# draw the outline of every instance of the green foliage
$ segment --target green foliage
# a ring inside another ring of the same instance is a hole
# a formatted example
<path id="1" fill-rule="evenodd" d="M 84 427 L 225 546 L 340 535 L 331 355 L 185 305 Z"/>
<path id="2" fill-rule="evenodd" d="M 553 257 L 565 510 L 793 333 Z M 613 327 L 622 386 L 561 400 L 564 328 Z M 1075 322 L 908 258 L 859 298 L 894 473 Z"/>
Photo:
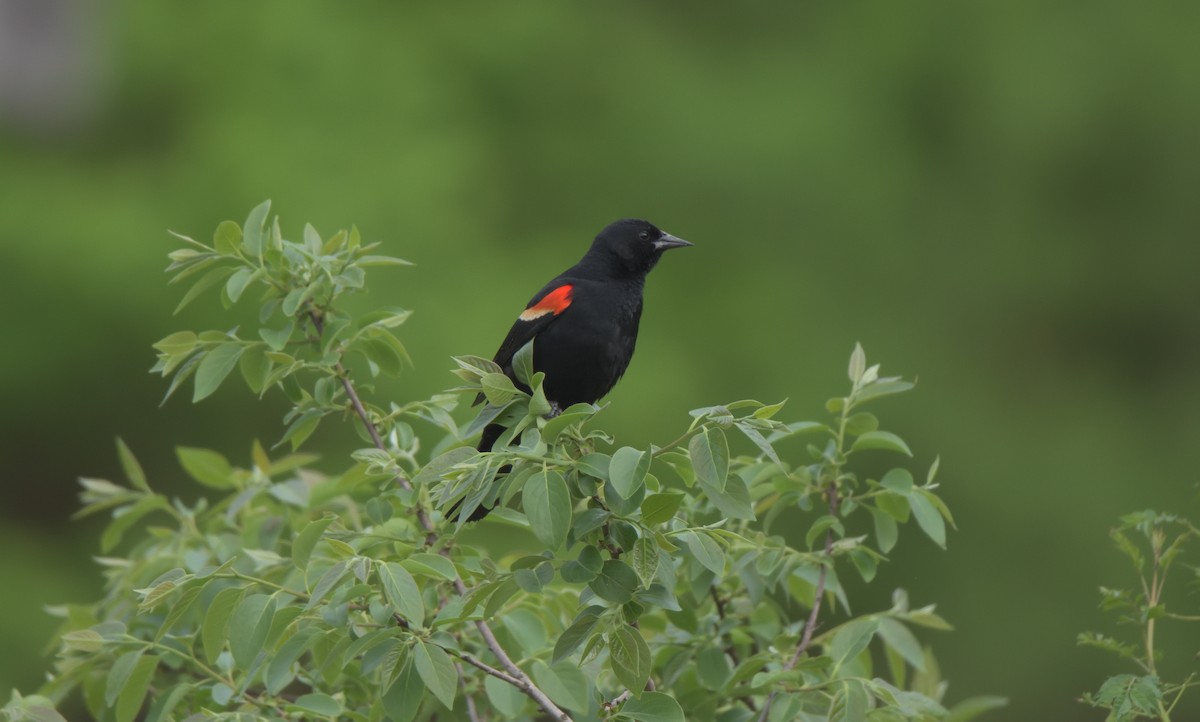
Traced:
<path id="1" fill-rule="evenodd" d="M 1200 615 L 1181 614 L 1168 609 L 1165 593 L 1169 573 L 1200 530 L 1181 517 L 1148 510 L 1123 516 L 1110 534 L 1119 551 L 1128 558 L 1138 578 L 1139 585 L 1132 589 L 1113 589 L 1101 587 L 1101 609 L 1116 613 L 1120 623 L 1138 627 L 1137 643 L 1128 643 L 1094 632 L 1079 634 L 1078 644 L 1104 650 L 1135 665 L 1142 674 L 1118 674 L 1107 679 L 1095 694 L 1085 693 L 1082 698 L 1085 703 L 1109 710 L 1109 721 L 1124 722 L 1146 717 L 1166 722 L 1187 689 L 1198 684 L 1194 671 L 1179 683 L 1168 682 L 1160 677 L 1161 652 L 1155 647 L 1156 628 L 1160 620 L 1184 623 L 1200 621 Z M 1195 572 L 1198 568 L 1192 564 L 1190 571 Z"/>
<path id="2" fill-rule="evenodd" d="M 524 394 L 486 358 L 456 358 L 461 387 L 425 400 L 382 405 L 369 400 L 371 378 L 399 373 L 408 355 L 393 333 L 409 312 L 389 308 L 353 318 L 337 304 L 364 286 L 367 267 L 405 264 L 370 252 L 355 229 L 324 239 L 308 225 L 301 242 L 285 241 L 265 202 L 251 212 L 243 228 L 227 220 L 218 227 L 211 246 L 194 241 L 171 255 L 175 280 L 193 282 L 183 302 L 215 287 L 228 307 L 255 293 L 261 329 L 175 333 L 159 342 L 157 371 L 171 378 L 168 396 L 191 376 L 196 402 L 213 393 L 237 368 L 254 394 L 281 389 L 292 402 L 282 439 L 292 452 L 272 455 L 255 441 L 244 468 L 211 450 L 178 448 L 182 469 L 210 493 L 191 504 L 158 493 L 126 445 L 117 447 L 129 485 L 83 479 L 83 514 L 111 513 L 101 546 L 124 554 L 105 558 L 106 595 L 93 605 L 63 606 L 59 661 L 39 696 L 15 697 L 5 709 L 11 718 L 56 719 L 52 704 L 78 689 L 95 719 L 336 719 L 619 719 L 655 722 L 767 719 L 969 720 L 1004 701 L 980 697 L 947 709 L 936 661 L 916 630 L 950 628 L 931 606 L 913 609 L 899 589 L 890 609 L 853 616 L 838 572 L 871 581 L 910 518 L 940 547 L 953 520 L 937 492 L 935 460 L 920 485 L 904 465 L 875 477 L 860 469 L 914 456 L 908 444 L 863 408 L 913 385 L 882 376 L 857 345 L 849 364 L 850 392 L 827 402 L 827 421 L 779 421 L 783 406 L 748 400 L 696 409 L 678 439 L 646 448 L 620 446 L 594 423 L 602 407 L 582 403 L 553 416 L 533 364 L 535 346 L 520 352 L 519 372 L 533 391 Z M 339 475 L 321 475 L 305 468 L 313 456 L 296 452 L 324 417 L 350 418 L 366 443 Z M 520 541 L 511 549 L 471 546 L 460 533 L 465 518 L 480 505 L 495 507 L 486 524 L 512 531 Z M 496 419 L 509 428 L 488 454 L 470 448 L 471 436 Z M 487 402 L 474 420 L 460 427 L 450 412 L 481 394 Z"/>

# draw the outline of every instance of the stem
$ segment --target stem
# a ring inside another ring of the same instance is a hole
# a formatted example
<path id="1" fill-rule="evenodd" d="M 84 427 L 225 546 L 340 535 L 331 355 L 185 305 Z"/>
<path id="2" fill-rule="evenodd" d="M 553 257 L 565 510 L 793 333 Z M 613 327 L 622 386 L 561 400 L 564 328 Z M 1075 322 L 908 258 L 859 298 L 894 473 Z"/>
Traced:
<path id="1" fill-rule="evenodd" d="M 550 718 L 559 722 L 573 722 L 572 718 L 555 704 L 512 660 L 499 643 L 486 621 L 477 619 L 474 623 L 492 653 L 510 674 L 501 676 L 483 667 L 478 667 L 511 684 L 535 701 Z M 335 366 L 351 404 L 370 436 L 375 447 L 382 451 L 388 451 L 375 424 L 370 417 L 344 367 L 339 360 Z M 426 545 L 431 547 L 437 538 L 435 526 L 427 513 L 418 503 L 416 509 L 417 520 L 426 534 Z M 324 324 L 320 314 L 314 310 L 309 310 L 309 319 L 319 334 L 323 333 Z M 395 478 L 399 486 L 406 491 L 414 490 L 411 483 L 404 475 L 397 474 Z M 460 576 L 453 580 L 454 587 L 459 596 L 467 596 L 467 589 Z M 448 551 L 444 548 L 438 552 L 448 557 Z M 478 666 L 469 660 L 464 658 L 468 663 Z"/>
<path id="2" fill-rule="evenodd" d="M 833 563 L 833 536 L 832 529 L 827 529 L 824 540 L 824 559 L 820 569 L 812 608 L 804 626 L 801 639 L 794 654 L 783 667 L 786 672 L 794 669 L 811 644 L 813 636 L 818 620 L 827 580 L 828 569 Z M 829 514 L 836 518 L 840 501 L 840 490 L 839 485 L 841 465 L 836 462 L 831 464 L 832 477 L 826 489 L 826 497 Z M 836 458 L 842 457 L 847 421 L 857 387 L 857 381 L 850 397 L 844 398 L 836 440 Z M 758 718 L 758 722 L 766 722 L 773 702 L 779 693 L 777 689 L 769 695 Z"/>

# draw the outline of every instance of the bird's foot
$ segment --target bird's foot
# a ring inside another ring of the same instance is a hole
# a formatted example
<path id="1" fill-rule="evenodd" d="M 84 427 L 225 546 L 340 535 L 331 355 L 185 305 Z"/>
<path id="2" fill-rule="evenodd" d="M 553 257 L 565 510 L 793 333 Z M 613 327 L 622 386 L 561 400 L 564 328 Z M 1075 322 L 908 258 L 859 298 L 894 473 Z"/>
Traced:
<path id="1" fill-rule="evenodd" d="M 549 419 L 554 418 L 561 414 L 563 410 L 556 401 L 550 401 L 550 411 L 546 414 L 546 418 Z"/>

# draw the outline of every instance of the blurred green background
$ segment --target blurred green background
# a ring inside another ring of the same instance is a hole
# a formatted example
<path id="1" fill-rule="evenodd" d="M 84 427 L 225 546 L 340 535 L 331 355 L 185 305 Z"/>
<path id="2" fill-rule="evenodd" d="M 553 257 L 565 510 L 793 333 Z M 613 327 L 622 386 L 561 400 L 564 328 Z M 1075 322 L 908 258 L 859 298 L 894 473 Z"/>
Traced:
<path id="1" fill-rule="evenodd" d="M 0 689 L 36 687 L 53 622 L 40 607 L 97 594 L 98 519 L 72 524 L 77 476 L 118 477 L 113 437 L 125 438 L 159 486 L 180 483 L 173 444 L 214 447 L 247 464 L 250 438 L 278 439 L 280 401 L 259 403 L 233 385 L 194 408 L 182 397 L 158 408 L 166 384 L 149 374 L 152 342 L 176 329 L 220 327 L 230 321 L 211 298 L 172 318 L 181 290 L 164 285 L 168 228 L 201 238 L 269 196 L 292 238 L 308 220 L 324 233 L 353 224 L 417 268 L 375 272 L 368 304 L 401 304 L 418 312 L 402 331 L 417 367 L 386 393 L 418 398 L 452 385 L 450 354 L 491 354 L 518 309 L 544 281 L 575 261 L 602 225 L 620 216 L 643 216 L 697 245 L 663 262 L 650 279 L 638 355 L 604 417 L 624 444 L 665 443 L 687 424 L 686 409 L 739 398 L 790 399 L 786 419 L 817 417 L 826 397 L 843 392 L 845 362 L 855 340 L 888 372 L 920 377 L 917 392 L 877 408 L 886 425 L 910 440 L 921 469 L 941 453 L 941 481 L 960 528 L 943 553 L 913 529 L 875 585 L 859 592 L 859 611 L 885 606 L 892 587 L 905 586 L 916 605 L 936 602 L 958 631 L 924 637 L 935 645 L 954 700 L 982 692 L 1010 696 L 1012 706 L 990 719 L 1101 720 L 1074 700 L 1120 666 L 1073 641 L 1082 629 L 1115 630 L 1098 614 L 1096 587 L 1132 581 L 1105 536 L 1118 513 L 1148 507 L 1197 514 L 1200 209 L 1199 5 L 980 3 L 843 4 L 443 3 L 428 7 L 293 3 L 88 3 L 71 0 L 0 0 L 0 295 L 5 311 L 0 373 L 0 450 L 5 488 L 0 508 Z M 1176 670 L 1194 671 L 1197 632 L 1165 632 Z M 326 428 L 313 440 L 336 467 L 348 433 Z"/>

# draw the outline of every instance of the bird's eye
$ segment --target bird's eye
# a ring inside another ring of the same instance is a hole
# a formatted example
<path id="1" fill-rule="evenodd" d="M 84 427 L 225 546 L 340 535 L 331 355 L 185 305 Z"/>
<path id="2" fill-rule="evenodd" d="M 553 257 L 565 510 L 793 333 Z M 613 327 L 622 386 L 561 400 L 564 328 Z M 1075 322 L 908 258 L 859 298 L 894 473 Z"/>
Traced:
<path id="1" fill-rule="evenodd" d="M 639 233 L 639 239 L 643 240 L 647 240 L 649 237 L 649 232 L 644 230 Z"/>

